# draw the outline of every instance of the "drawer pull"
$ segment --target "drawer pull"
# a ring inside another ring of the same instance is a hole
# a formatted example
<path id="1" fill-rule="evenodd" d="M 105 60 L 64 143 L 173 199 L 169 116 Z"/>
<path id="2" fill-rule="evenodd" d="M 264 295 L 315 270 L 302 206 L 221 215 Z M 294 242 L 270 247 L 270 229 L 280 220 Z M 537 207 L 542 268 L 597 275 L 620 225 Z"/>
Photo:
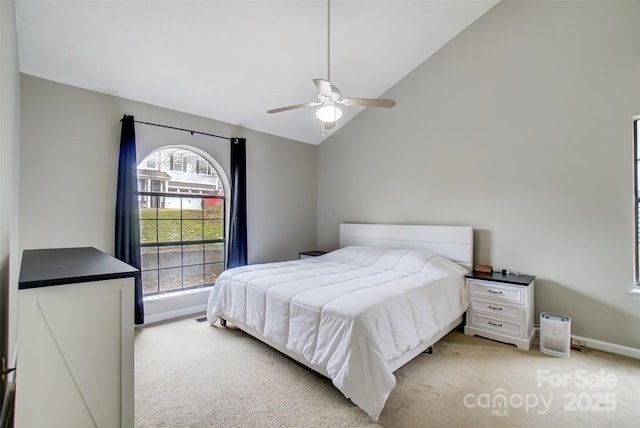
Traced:
<path id="1" fill-rule="evenodd" d="M 488 292 L 494 294 L 503 294 L 502 291 L 496 291 L 489 289 L 488 288 Z"/>
<path id="2" fill-rule="evenodd" d="M 489 308 L 493 310 L 497 310 L 501 311 L 504 309 L 501 307 L 494 307 L 490 305 L 488 305 L 488 309 Z"/>
<path id="3" fill-rule="evenodd" d="M 494 323 L 490 321 L 488 321 L 488 324 L 493 325 L 491 326 L 503 327 L 503 325 L 499 323 Z"/>

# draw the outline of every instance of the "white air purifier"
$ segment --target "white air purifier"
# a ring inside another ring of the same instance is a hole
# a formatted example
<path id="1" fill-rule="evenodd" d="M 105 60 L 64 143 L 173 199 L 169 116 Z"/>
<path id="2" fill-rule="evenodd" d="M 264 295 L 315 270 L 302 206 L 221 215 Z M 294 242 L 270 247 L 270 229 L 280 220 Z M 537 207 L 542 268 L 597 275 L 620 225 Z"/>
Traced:
<path id="1" fill-rule="evenodd" d="M 570 355 L 571 333 L 571 319 L 567 316 L 544 312 L 540 313 L 540 352 L 554 356 L 568 358 Z"/>

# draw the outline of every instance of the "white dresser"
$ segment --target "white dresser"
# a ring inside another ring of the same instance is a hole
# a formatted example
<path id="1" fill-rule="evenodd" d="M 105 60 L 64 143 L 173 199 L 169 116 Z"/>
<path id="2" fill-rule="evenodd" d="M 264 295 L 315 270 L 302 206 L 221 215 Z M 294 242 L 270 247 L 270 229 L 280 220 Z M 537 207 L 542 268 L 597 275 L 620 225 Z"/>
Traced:
<path id="1" fill-rule="evenodd" d="M 466 276 L 469 290 L 470 304 L 467 315 L 465 334 L 481 336 L 487 338 L 516 345 L 518 348 L 528 350 L 535 336 L 533 321 L 534 295 L 535 276 L 506 274 L 495 272 L 490 274 L 474 272 Z"/>
<path id="2" fill-rule="evenodd" d="M 134 277 L 139 274 L 138 270 L 94 248 L 62 248 L 64 249 L 25 250 L 23 254 L 18 295 L 18 350 L 16 376 L 15 427 L 133 427 L 134 423 Z"/>

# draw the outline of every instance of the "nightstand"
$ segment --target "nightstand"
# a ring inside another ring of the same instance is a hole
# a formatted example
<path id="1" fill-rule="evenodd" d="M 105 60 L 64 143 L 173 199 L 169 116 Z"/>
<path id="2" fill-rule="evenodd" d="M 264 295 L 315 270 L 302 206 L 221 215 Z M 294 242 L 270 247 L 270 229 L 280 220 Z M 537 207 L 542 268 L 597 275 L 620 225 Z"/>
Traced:
<path id="1" fill-rule="evenodd" d="M 325 254 L 328 252 L 324 251 L 314 250 L 315 251 L 310 251 L 300 252 L 299 255 L 299 259 L 302 259 L 307 258 L 320 256 Z"/>
<path id="2" fill-rule="evenodd" d="M 464 329 L 466 335 L 475 335 L 515 345 L 521 349 L 528 350 L 535 336 L 533 321 L 534 293 L 534 276 L 526 275 L 503 274 L 499 272 L 487 273 L 474 272 L 465 276 L 469 291 L 469 308 L 467 312 L 467 322 Z"/>

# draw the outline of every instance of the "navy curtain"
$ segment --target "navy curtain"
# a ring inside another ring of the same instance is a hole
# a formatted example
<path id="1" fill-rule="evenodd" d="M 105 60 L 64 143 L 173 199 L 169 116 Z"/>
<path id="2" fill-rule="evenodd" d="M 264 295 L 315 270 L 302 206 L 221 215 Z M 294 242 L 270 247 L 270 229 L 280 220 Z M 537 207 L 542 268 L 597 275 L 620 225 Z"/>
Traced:
<path id="1" fill-rule="evenodd" d="M 231 138 L 231 190 L 229 240 L 228 247 L 227 268 L 242 266 L 247 264 L 247 228 L 246 205 L 246 139 L 242 138 Z"/>
<path id="2" fill-rule="evenodd" d="M 117 187 L 115 227 L 115 257 L 136 268 L 141 269 L 139 214 L 137 192 L 137 167 L 134 122 L 134 117 L 125 115 L 122 120 Z M 144 324 L 144 314 L 141 276 L 137 275 L 135 279 L 135 324 Z"/>

